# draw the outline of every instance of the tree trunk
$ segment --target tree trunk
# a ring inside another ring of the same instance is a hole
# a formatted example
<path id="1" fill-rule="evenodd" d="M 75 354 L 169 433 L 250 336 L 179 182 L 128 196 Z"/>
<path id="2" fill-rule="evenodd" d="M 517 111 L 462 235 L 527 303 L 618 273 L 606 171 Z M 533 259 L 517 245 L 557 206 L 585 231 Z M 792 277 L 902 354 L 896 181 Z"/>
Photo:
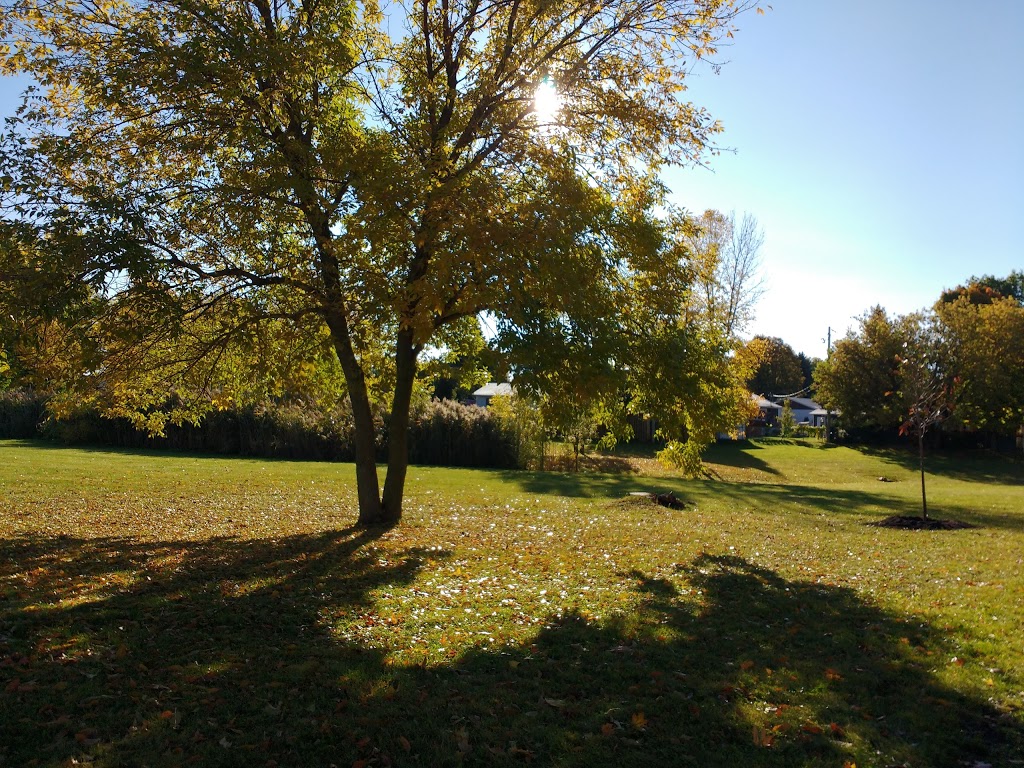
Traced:
<path id="1" fill-rule="evenodd" d="M 361 395 L 356 396 L 350 386 L 349 394 L 352 407 L 355 431 L 355 458 L 358 502 L 359 506 L 358 524 L 363 526 L 385 524 L 387 520 L 381 504 L 376 463 L 376 430 L 373 422 L 371 409 L 364 385 Z"/>
<path id="2" fill-rule="evenodd" d="M 403 329 L 398 335 L 396 346 L 396 379 L 389 426 L 388 453 L 388 465 L 382 500 L 382 522 L 386 524 L 398 524 L 402 515 L 402 504 L 408 465 L 408 437 L 412 391 L 416 372 L 416 360 L 418 351 L 413 344 L 413 331 Z"/>
<path id="3" fill-rule="evenodd" d="M 927 520 L 928 518 L 925 484 L 924 455 L 924 432 L 919 433 L 919 460 L 921 480 L 922 504 L 922 519 Z"/>
<path id="4" fill-rule="evenodd" d="M 336 352 L 344 374 L 353 415 L 354 428 L 356 480 L 359 511 L 358 524 L 363 526 L 382 525 L 388 522 L 381 501 L 376 464 L 376 434 L 364 374 L 351 344 L 347 321 L 340 312 L 328 312 L 327 320 Z"/>

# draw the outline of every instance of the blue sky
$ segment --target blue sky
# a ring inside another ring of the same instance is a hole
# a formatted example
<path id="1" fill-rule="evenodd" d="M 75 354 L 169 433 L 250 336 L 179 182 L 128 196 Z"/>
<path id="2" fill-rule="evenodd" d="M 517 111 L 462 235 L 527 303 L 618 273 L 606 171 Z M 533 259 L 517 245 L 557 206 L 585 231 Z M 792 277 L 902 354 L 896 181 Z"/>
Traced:
<path id="1" fill-rule="evenodd" d="M 767 234 L 762 256 L 767 289 L 751 331 L 779 337 L 806 354 L 824 357 L 827 328 L 842 335 L 874 303 L 900 314 L 932 305 L 943 288 L 955 286 L 974 273 L 1004 275 L 1024 263 L 1024 0 L 977 0 L 967 3 L 944 0 L 774 0 L 771 12 L 743 17 L 733 45 L 718 57 L 727 61 L 718 76 L 702 70 L 690 83 L 690 99 L 707 107 L 726 127 L 720 143 L 736 150 L 712 159 L 712 171 L 689 169 L 671 171 L 667 178 L 676 202 L 694 211 L 710 208 L 753 212 Z"/>
<path id="2" fill-rule="evenodd" d="M 718 56 L 726 63 L 718 75 L 701 69 L 690 82 L 690 99 L 706 107 L 726 125 L 720 144 L 735 149 L 712 159 L 712 169 L 676 169 L 666 174 L 675 202 L 697 212 L 710 208 L 755 214 L 766 233 L 762 267 L 767 287 L 751 332 L 777 336 L 809 355 L 824 357 L 827 328 L 840 337 L 869 306 L 879 304 L 899 314 L 931 305 L 942 291 L 973 274 L 1004 274 L 1024 264 L 1024 0 L 855 0 L 773 0 L 773 11 L 743 17 L 733 45 Z M 0 79 L 0 115 L 13 111 L 20 86 Z"/>

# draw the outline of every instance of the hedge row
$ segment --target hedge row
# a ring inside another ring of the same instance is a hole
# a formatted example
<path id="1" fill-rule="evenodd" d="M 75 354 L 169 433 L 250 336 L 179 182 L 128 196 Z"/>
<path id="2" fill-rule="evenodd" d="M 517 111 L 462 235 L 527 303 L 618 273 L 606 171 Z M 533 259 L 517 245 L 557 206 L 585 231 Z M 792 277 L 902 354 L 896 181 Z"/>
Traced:
<path id="1" fill-rule="evenodd" d="M 163 437 L 152 437 L 134 427 L 128 420 L 107 418 L 92 410 L 58 421 L 47 415 L 44 399 L 30 392 L 0 392 L 0 439 L 48 439 L 68 444 L 89 444 L 136 449 L 147 448 L 192 452 L 323 461 L 350 461 L 354 460 L 353 423 L 346 403 L 328 410 L 304 403 L 269 403 L 258 406 L 211 412 L 197 425 L 168 426 Z M 489 410 L 450 401 L 432 401 L 413 411 L 409 439 L 410 462 L 416 464 L 476 467 L 509 468 L 519 465 L 515 438 Z M 378 461 L 386 460 L 387 424 L 382 420 L 378 422 Z"/>

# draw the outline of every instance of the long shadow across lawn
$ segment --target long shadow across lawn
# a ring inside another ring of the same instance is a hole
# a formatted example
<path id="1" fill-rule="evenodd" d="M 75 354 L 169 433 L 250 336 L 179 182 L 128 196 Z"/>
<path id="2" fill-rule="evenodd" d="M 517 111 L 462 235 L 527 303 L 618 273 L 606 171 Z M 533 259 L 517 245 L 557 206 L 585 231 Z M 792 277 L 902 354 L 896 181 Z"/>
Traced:
<path id="1" fill-rule="evenodd" d="M 507 470 L 495 472 L 503 481 L 513 487 L 519 487 L 525 492 L 577 498 L 600 499 L 619 499 L 632 492 L 647 491 L 672 491 L 681 494 L 686 483 L 668 478 L 653 477 L 631 474 L 621 474 L 557 472 L 544 472 Z"/>
<path id="2" fill-rule="evenodd" d="M 916 516 L 921 514 L 920 498 L 912 495 L 901 497 L 886 493 L 789 484 L 749 484 L 715 483 L 714 494 L 720 499 L 734 499 L 738 505 L 749 506 L 753 504 L 768 510 L 778 509 L 780 504 L 785 504 L 787 508 L 815 515 L 827 514 L 838 519 L 851 514 L 860 515 L 874 511 L 880 519 L 892 515 Z M 1024 530 L 1024 514 L 995 514 L 967 506 L 932 500 L 928 502 L 930 516 L 940 519 L 954 519 L 981 527 L 1000 528 L 1017 531 Z"/>
<path id="3" fill-rule="evenodd" d="M 415 615 L 378 617 L 369 592 L 380 587 L 400 592 L 442 552 L 412 549 L 383 557 L 370 534 L 344 531 L 272 541 L 140 542 L 123 539 L 32 538 L 0 542 L 0 684 L 0 766 L 63 766 L 76 759 L 98 766 L 288 766 L 563 765 L 836 766 L 857 750 L 858 764 L 973 765 L 982 761 L 1001 764 L 1024 749 L 1024 726 L 974 696 L 943 687 L 928 670 L 951 652 L 942 633 L 871 607 L 850 590 L 791 581 L 739 558 L 703 556 L 662 580 L 634 572 L 620 576 L 644 597 L 639 611 L 600 623 L 572 613 L 555 617 L 523 645 L 469 652 L 441 666 L 395 666 L 387 651 L 336 637 L 328 629 L 334 620 L 415 622 Z"/>
<path id="4" fill-rule="evenodd" d="M 320 678 L 328 670 L 360 666 L 345 660 L 360 649 L 340 649 L 325 630 L 336 610 L 358 614 L 370 610 L 369 591 L 384 584 L 406 585 L 428 558 L 444 558 L 445 552 L 409 550 L 396 560 L 380 560 L 371 544 L 380 532 L 349 530 L 270 541 L 217 540 L 143 543 L 127 539 L 22 538 L 0 542 L 0 681 L 6 692 L 0 699 L 0 766 L 62 765 L 74 757 L 92 756 L 98 765 L 154 765 L 179 765 L 187 756 L 209 765 L 251 765 L 259 753 L 295 755 L 313 747 L 292 748 L 310 724 L 333 712 L 344 685 Z M 326 737 L 313 727 L 314 743 L 322 745 Z M 301 712 L 291 705 L 297 696 L 304 703 Z"/>
<path id="5" fill-rule="evenodd" d="M 967 482 L 987 482 L 1014 485 L 1024 484 L 1024 464 L 1019 457 L 985 451 L 951 453 L 927 453 L 925 459 L 925 472 Z M 856 446 L 857 450 L 866 455 L 897 466 L 907 471 L 916 473 L 919 469 L 919 457 L 915 449 L 899 447 Z"/>
<path id="6" fill-rule="evenodd" d="M 743 469 L 752 469 L 771 475 L 780 475 L 779 471 L 758 456 L 758 452 L 765 449 L 755 443 L 747 441 L 726 441 L 709 446 L 704 457 L 705 461 L 717 464 Z"/>
<path id="7" fill-rule="evenodd" d="M 839 518 L 850 514 L 861 515 L 871 512 L 878 514 L 879 519 L 893 515 L 921 515 L 921 498 L 912 496 L 900 497 L 884 493 L 874 493 L 846 488 L 833 488 L 810 485 L 759 483 L 745 484 L 723 482 L 713 484 L 716 498 L 735 501 L 737 505 L 749 506 L 754 505 L 770 510 L 777 509 L 781 503 L 794 510 L 816 515 L 825 514 Z M 932 517 L 958 520 L 985 527 L 1007 528 L 1011 530 L 1024 530 L 1024 514 L 993 514 L 982 509 L 929 500 L 929 513 Z M 920 493 L 915 487 L 913 492 Z"/>
<path id="8" fill-rule="evenodd" d="M 879 519 L 892 515 L 918 516 L 921 510 L 919 498 L 915 496 L 898 496 L 891 493 L 777 483 L 737 483 L 717 481 L 696 485 L 671 478 L 619 475 L 543 472 L 497 471 L 503 481 L 526 492 L 577 498 L 617 500 L 633 492 L 671 492 L 680 499 L 694 501 L 710 490 L 716 499 L 732 499 L 741 507 L 760 506 L 767 510 L 778 508 L 781 503 L 799 511 L 802 506 L 809 514 L 819 515 L 825 513 L 840 518 L 851 514 L 860 515 L 875 510 Z M 955 519 L 979 526 L 1024 531 L 1024 515 L 993 514 L 980 509 L 932 500 L 929 505 L 932 517 Z"/>

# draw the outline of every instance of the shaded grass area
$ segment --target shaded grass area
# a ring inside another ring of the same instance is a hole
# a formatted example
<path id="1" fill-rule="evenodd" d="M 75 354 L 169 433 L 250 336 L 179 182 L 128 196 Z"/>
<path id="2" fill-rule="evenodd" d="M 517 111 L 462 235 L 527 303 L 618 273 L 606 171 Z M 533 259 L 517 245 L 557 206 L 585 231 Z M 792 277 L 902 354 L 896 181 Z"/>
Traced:
<path id="1" fill-rule="evenodd" d="M 926 470 L 944 477 L 974 482 L 985 482 L 1016 485 L 1024 484 L 1024 463 L 1020 454 L 1012 455 L 983 450 L 971 452 L 941 453 L 927 452 L 925 460 Z M 873 447 L 867 446 L 856 449 L 866 456 L 877 459 L 910 472 L 917 472 L 919 457 L 913 450 L 888 447 Z"/>
<path id="2" fill-rule="evenodd" d="M 90 754 L 99 765 L 176 764 L 187 757 L 202 764 L 243 765 L 273 759 L 282 764 L 346 764 L 357 761 L 498 764 L 530 759 L 567 765 L 610 764 L 624 759 L 662 764 L 731 765 L 840 764 L 843 758 L 882 745 L 889 759 L 927 765 L 997 755 L 1020 742 L 1021 730 L 988 704 L 941 684 L 927 671 L 930 657 L 951 653 L 940 632 L 873 608 L 847 589 L 791 581 L 738 557 L 703 555 L 679 567 L 679 582 L 632 571 L 621 582 L 638 598 L 635 609 L 610 621 L 592 621 L 577 610 L 550 617 L 525 641 L 459 652 L 446 662 L 394 664 L 388 650 L 337 639 L 323 620 L 339 609 L 367 627 L 410 619 L 374 613 L 367 591 L 382 584 L 401 589 L 431 560 L 451 553 L 409 551 L 385 565 L 365 550 L 366 536 L 343 532 L 259 546 L 227 543 L 132 545 L 122 540 L 15 541 L 2 554 L 27 566 L 27 594 L 5 611 L 5 644 L 24 648 L 6 655 L 16 676 L 6 687 L 4 742 L 11 765 L 57 764 L 74 755 Z M 155 574 L 114 590 L 102 588 L 142 569 Z M 99 589 L 84 601 L 72 585 L 84 576 Z"/>
<path id="3" fill-rule="evenodd" d="M 862 524 L 909 500 L 899 482 L 886 486 L 694 483 L 669 478 L 545 476 L 481 471 L 414 470 L 407 523 L 388 532 L 351 530 L 350 467 L 59 451 L 29 452 L 6 443 L 0 473 L 0 765 L 227 765 L 622 765 L 776 766 L 1007 765 L 1024 753 L 1020 555 L 1019 494 L 974 487 L 974 520 L 987 515 L 987 528 L 943 533 L 884 531 Z M 654 484 L 690 501 L 683 511 L 612 505 L 607 501 Z M 784 479 L 799 474 L 791 456 L 768 445 L 758 455 Z M 936 482 L 943 504 L 962 505 L 960 480 Z"/>

